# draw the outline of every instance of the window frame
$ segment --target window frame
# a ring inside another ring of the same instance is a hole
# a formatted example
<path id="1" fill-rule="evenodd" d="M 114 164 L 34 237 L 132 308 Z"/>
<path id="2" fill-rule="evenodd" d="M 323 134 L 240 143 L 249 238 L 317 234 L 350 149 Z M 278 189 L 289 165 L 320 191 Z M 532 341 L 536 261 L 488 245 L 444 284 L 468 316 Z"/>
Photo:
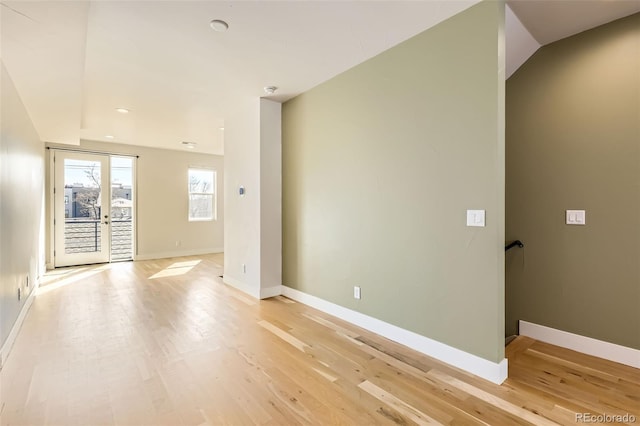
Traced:
<path id="1" fill-rule="evenodd" d="M 215 169 L 198 166 L 189 166 L 187 175 L 188 221 L 191 222 L 200 222 L 217 221 L 217 172 Z M 200 218 L 192 217 L 192 211 L 191 204 L 193 195 L 211 197 L 211 210 L 212 214 L 211 217 Z M 191 190 L 191 172 L 194 171 L 211 173 L 212 179 L 211 192 L 197 192 Z"/>

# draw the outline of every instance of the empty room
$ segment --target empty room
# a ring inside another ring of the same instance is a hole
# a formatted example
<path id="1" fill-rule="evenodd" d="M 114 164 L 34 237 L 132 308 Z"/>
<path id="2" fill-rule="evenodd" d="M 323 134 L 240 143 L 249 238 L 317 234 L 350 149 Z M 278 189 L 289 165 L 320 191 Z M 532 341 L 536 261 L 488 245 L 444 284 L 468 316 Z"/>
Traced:
<path id="1" fill-rule="evenodd" d="M 543 425 L 640 423 L 640 197 L 640 0 L 208 1 L 4 1 L 0 2 L 1 67 L 0 212 L 0 425 L 327 425 L 414 424 Z"/>

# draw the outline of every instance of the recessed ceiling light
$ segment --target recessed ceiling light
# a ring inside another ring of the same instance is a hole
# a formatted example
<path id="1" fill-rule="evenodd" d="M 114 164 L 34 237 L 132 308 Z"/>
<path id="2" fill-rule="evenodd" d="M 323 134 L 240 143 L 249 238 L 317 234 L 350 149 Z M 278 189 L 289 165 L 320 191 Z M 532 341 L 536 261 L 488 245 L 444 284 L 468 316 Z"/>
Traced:
<path id="1" fill-rule="evenodd" d="M 216 19 L 210 22 L 210 25 L 213 30 L 217 32 L 222 32 L 226 31 L 229 27 L 229 26 L 225 21 Z"/>
<path id="2" fill-rule="evenodd" d="M 274 93 L 278 88 L 274 86 L 265 86 L 264 89 L 265 93 L 269 94 L 269 95 Z"/>
<path id="3" fill-rule="evenodd" d="M 114 136 L 112 135 L 105 135 L 105 138 L 108 139 L 114 139 Z"/>
<path id="4" fill-rule="evenodd" d="M 116 111 L 123 114 L 126 114 L 130 112 L 129 109 L 123 108 L 116 108 Z"/>
<path id="5" fill-rule="evenodd" d="M 184 146 L 187 148 L 194 149 L 197 144 L 194 142 L 187 141 L 183 141 L 182 144 Z"/>

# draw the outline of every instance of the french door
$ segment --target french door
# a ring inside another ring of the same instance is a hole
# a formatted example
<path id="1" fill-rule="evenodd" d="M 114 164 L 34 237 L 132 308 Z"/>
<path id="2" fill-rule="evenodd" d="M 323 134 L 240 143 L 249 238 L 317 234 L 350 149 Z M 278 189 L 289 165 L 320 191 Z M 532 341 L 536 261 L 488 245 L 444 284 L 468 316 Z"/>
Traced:
<path id="1" fill-rule="evenodd" d="M 111 262 L 117 260 L 131 260 L 133 253 L 133 159 L 129 158 L 69 151 L 55 150 L 53 154 L 54 184 L 54 263 L 55 267 Z"/>

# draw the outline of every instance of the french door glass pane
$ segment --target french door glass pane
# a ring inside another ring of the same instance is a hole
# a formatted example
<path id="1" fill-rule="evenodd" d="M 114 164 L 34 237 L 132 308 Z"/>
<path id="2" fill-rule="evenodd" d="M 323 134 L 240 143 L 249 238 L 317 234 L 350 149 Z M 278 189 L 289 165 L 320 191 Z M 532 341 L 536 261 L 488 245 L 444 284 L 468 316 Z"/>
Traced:
<path id="1" fill-rule="evenodd" d="M 111 261 L 128 260 L 132 259 L 133 249 L 133 159 L 128 157 L 111 157 Z"/>
<path id="2" fill-rule="evenodd" d="M 64 159 L 64 198 L 65 206 L 64 241 L 65 253 L 85 253 L 101 251 L 101 229 L 100 225 L 101 211 L 101 166 L 100 162 L 72 159 Z"/>

